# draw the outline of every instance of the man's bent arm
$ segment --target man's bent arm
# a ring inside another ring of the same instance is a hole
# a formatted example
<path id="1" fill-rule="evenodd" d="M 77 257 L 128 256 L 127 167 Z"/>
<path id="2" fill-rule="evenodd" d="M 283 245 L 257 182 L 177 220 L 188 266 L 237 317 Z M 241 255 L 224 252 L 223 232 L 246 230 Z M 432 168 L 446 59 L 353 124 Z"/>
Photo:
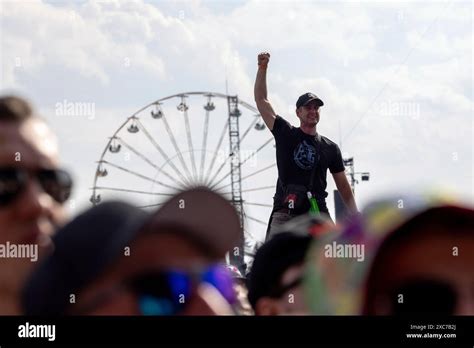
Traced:
<path id="1" fill-rule="evenodd" d="M 267 67 L 269 60 L 270 54 L 266 53 L 261 53 L 258 57 L 258 68 L 255 82 L 254 91 L 254 96 L 257 107 L 265 123 L 270 130 L 272 131 L 275 120 L 276 114 L 273 109 L 269 101 L 267 96 L 266 75 Z"/>
<path id="2" fill-rule="evenodd" d="M 332 174 L 337 188 L 346 206 L 351 214 L 359 213 L 357 208 L 352 190 L 344 171 L 340 171 L 342 172 Z"/>

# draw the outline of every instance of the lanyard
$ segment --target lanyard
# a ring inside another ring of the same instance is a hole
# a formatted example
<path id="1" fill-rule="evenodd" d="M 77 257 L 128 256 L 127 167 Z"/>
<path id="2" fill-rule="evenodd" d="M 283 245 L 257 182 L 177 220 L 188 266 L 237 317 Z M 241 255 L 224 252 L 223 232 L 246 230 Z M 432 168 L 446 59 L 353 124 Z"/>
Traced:
<path id="1" fill-rule="evenodd" d="M 317 136 L 313 138 L 312 137 L 312 141 L 315 145 L 315 149 L 317 157 L 315 160 L 311 174 L 309 189 L 307 193 L 307 196 L 310 203 L 310 208 L 309 213 L 312 215 L 319 215 L 320 213 L 319 207 L 317 203 L 316 197 L 314 197 L 312 193 L 314 186 L 314 182 L 316 174 L 316 167 L 320 164 L 321 146 L 321 138 L 318 132 Z"/>

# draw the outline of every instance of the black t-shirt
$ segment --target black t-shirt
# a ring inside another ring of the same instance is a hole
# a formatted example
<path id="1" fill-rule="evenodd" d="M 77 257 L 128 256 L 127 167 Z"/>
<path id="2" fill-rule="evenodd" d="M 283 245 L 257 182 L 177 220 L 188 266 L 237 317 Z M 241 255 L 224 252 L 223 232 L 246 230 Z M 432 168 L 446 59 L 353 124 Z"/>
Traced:
<path id="1" fill-rule="evenodd" d="M 323 136 L 318 137 L 306 134 L 300 128 L 294 127 L 281 117 L 277 116 L 272 130 L 276 143 L 276 153 L 279 178 L 277 183 L 274 204 L 275 208 L 284 208 L 283 201 L 283 188 L 281 184 L 290 184 L 310 186 L 312 172 L 316 172 L 312 190 L 317 199 L 324 199 L 328 195 L 326 191 L 327 184 L 326 177 L 328 168 L 331 173 L 337 173 L 345 170 L 341 153 L 338 145 L 327 138 Z M 315 163 L 317 167 L 313 170 Z"/>

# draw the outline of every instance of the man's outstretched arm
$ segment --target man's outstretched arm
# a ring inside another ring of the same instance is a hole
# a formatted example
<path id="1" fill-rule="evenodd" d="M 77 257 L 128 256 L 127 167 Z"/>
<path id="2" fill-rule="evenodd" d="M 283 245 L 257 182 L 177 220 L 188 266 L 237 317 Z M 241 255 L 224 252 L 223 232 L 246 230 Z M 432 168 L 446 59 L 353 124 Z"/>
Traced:
<path id="1" fill-rule="evenodd" d="M 358 211 L 355 201 L 353 193 L 344 171 L 332 174 L 337 188 L 346 206 L 351 214 L 355 214 L 359 212 Z"/>
<path id="2" fill-rule="evenodd" d="M 270 54 L 266 52 L 258 54 L 258 68 L 255 82 L 254 91 L 254 95 L 257 108 L 263 119 L 268 128 L 272 131 L 274 124 L 276 115 L 267 97 L 266 74 L 268 64 L 270 56 Z"/>

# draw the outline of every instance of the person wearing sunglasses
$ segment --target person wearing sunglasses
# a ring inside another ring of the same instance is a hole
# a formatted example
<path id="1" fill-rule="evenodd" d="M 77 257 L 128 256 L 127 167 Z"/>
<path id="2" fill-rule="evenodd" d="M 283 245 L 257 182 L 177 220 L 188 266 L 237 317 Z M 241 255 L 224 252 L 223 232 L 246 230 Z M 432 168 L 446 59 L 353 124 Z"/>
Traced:
<path id="1" fill-rule="evenodd" d="M 309 250 L 305 268 L 303 286 L 305 297 L 312 314 L 325 315 L 474 315 L 474 209 L 426 195 L 403 195 L 404 208 L 400 209 L 397 204 L 400 196 L 383 198 L 368 204 L 362 215 L 351 220 L 337 233 L 314 241 Z M 339 255 L 325 253 L 327 247 L 332 245 L 345 246 L 364 246 L 363 260 L 343 252 Z"/>
<path id="2" fill-rule="evenodd" d="M 36 115 L 30 104 L 24 99 L 14 96 L 1 96 L 0 101 L 0 244 L 5 251 L 26 246 L 36 247 L 37 255 L 33 258 L 36 262 L 51 246 L 51 236 L 59 226 L 65 222 L 67 216 L 64 204 L 71 194 L 72 180 L 68 172 L 60 168 L 59 163 L 58 149 L 54 135 L 44 121 Z M 28 258 L 11 257 L 5 252 L 0 261 L 0 314 L 19 314 L 18 295 L 22 284 L 30 270 L 37 263 Z"/>
<path id="3" fill-rule="evenodd" d="M 409 315 L 426 314 L 449 315 L 474 315 L 474 210 L 458 206 L 443 206 L 429 209 L 417 215 L 393 231 L 378 249 L 368 276 L 363 306 L 363 314 L 378 315 L 405 314 Z"/>
<path id="4" fill-rule="evenodd" d="M 201 187 L 186 190 L 178 193 L 162 205 L 158 211 L 150 215 L 125 202 L 104 202 L 80 215 L 58 232 L 54 238 L 55 250 L 33 274 L 23 292 L 23 306 L 26 314 L 37 315 L 219 315 L 234 314 L 233 306 L 236 302 L 232 276 L 223 263 L 225 255 L 237 242 L 241 232 L 239 218 L 234 208 L 226 199 L 210 190 Z"/>

